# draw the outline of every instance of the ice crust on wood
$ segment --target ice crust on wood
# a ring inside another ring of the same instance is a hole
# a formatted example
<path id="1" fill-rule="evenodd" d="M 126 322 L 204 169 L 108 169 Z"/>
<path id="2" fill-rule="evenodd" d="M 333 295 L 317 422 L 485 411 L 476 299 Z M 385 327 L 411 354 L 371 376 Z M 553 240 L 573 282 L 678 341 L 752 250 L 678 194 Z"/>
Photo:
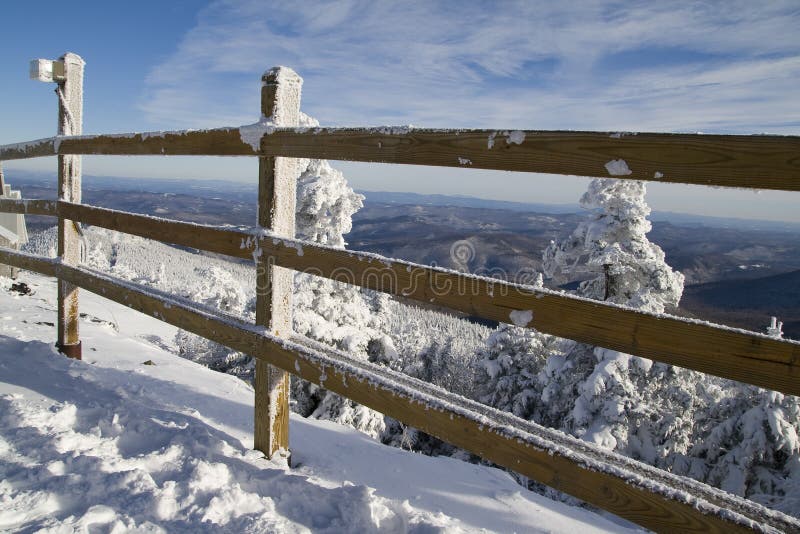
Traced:
<path id="1" fill-rule="evenodd" d="M 628 166 L 626 161 L 622 159 L 615 159 L 617 160 L 612 160 L 606 163 L 605 167 L 609 174 L 613 176 L 621 176 L 633 174 Z"/>
<path id="2" fill-rule="evenodd" d="M 516 326 L 520 327 L 524 327 L 528 325 L 533 319 L 533 312 L 530 310 L 515 310 L 509 313 L 509 317 L 512 323 Z"/>

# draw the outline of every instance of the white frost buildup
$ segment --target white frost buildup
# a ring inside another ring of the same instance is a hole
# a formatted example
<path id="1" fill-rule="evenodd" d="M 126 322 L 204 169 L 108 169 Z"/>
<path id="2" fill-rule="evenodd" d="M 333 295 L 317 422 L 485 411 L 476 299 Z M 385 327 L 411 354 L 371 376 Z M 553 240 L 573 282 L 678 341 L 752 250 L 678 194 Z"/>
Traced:
<path id="1" fill-rule="evenodd" d="M 296 234 L 298 238 L 344 249 L 346 243 L 343 236 L 352 230 L 352 217 L 363 205 L 364 196 L 354 192 L 340 171 L 336 170 L 325 160 L 302 160 L 308 162 L 297 181 Z"/>
<path id="2" fill-rule="evenodd" d="M 520 130 L 510 131 L 504 130 L 506 131 L 496 131 L 491 133 L 488 137 L 487 145 L 488 149 L 492 149 L 495 144 L 495 139 L 499 136 L 505 137 L 506 144 L 520 144 L 524 142 L 526 136 L 524 132 Z"/>
<path id="3" fill-rule="evenodd" d="M 273 133 L 278 126 L 273 117 L 263 117 L 257 122 L 252 124 L 240 126 L 239 131 L 241 140 L 252 147 L 254 152 L 259 152 L 261 140 L 264 135 Z M 319 126 L 319 122 L 301 111 L 299 114 L 298 126 L 301 128 L 314 128 Z M 283 125 L 286 126 L 295 126 L 293 125 Z"/>
<path id="4" fill-rule="evenodd" d="M 621 176 L 633 174 L 632 173 L 625 160 L 621 159 L 616 160 L 612 160 L 606 163 L 605 167 L 610 175 L 615 176 Z"/>
<path id="5" fill-rule="evenodd" d="M 294 120 L 294 114 L 288 111 L 298 109 L 301 92 L 302 80 L 292 69 L 285 67 L 277 67 L 269 72 L 277 77 L 277 82 L 285 88 L 281 92 L 281 98 L 276 105 L 272 116 L 268 117 L 264 116 L 256 123 L 239 127 L 241 140 L 252 147 L 254 152 L 259 152 L 262 136 L 273 133 L 276 127 L 289 127 L 294 126 L 301 127 L 295 131 L 307 128 L 318 127 L 320 123 L 300 111 L 296 124 L 292 124 Z"/>
<path id="6" fill-rule="evenodd" d="M 524 132 L 519 130 L 516 130 L 509 133 L 506 140 L 508 144 L 522 144 L 524 141 L 526 136 Z"/>
<path id="7" fill-rule="evenodd" d="M 531 322 L 533 318 L 533 314 L 532 310 L 515 310 L 510 312 L 509 316 L 512 322 L 516 326 L 521 327 L 525 327 Z"/>
<path id="8" fill-rule="evenodd" d="M 276 127 L 276 125 L 271 117 L 263 117 L 257 122 L 252 124 L 240 126 L 239 129 L 241 141 L 251 146 L 254 152 L 260 151 L 260 145 L 262 137 L 267 134 L 271 134 Z"/>
<path id="9" fill-rule="evenodd" d="M 771 317 L 771 322 L 767 329 L 767 335 L 779 339 L 783 337 L 783 333 L 782 329 L 783 323 L 778 321 L 776 317 Z"/>

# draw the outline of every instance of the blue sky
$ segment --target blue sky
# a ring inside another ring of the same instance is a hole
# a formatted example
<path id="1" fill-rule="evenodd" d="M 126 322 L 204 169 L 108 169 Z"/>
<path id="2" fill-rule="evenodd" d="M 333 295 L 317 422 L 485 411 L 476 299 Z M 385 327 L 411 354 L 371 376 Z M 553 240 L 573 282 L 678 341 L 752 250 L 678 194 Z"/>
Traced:
<path id="1" fill-rule="evenodd" d="M 85 133 L 101 133 L 240 125 L 257 120 L 260 73 L 274 65 L 289 65 L 304 77 L 303 109 L 326 125 L 412 124 L 416 126 L 655 131 L 679 132 L 800 134 L 800 4 L 796 2 L 469 2 L 385 2 L 381 1 L 281 2 L 233 0 L 213 2 L 72 2 L 67 12 L 63 2 L 8 3 L 0 23 L 0 64 L 3 74 L 0 107 L 0 144 L 53 135 L 56 104 L 50 85 L 27 80 L 28 59 L 53 58 L 71 50 L 86 59 Z M 339 163 L 356 188 L 461 194 L 521 201 L 575 203 L 587 183 L 584 179 L 481 171 Z M 800 221 L 799 194 L 755 193 L 652 184 L 649 199 L 655 209 Z M 131 158 L 85 157 L 85 175 L 209 178 L 255 181 L 255 162 L 251 159 L 211 158 Z M 56 169 L 52 160 L 6 163 L 11 180 L 15 169 Z"/>

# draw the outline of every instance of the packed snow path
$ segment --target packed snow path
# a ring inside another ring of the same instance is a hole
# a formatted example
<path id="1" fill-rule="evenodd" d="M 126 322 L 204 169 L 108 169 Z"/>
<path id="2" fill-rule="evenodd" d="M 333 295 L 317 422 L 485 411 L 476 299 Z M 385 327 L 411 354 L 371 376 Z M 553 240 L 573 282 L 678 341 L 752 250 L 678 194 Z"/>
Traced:
<path id="1" fill-rule="evenodd" d="M 266 460 L 251 449 L 253 392 L 248 385 L 231 376 L 217 373 L 172 354 L 175 328 L 82 291 L 84 362 L 70 361 L 53 351 L 55 281 L 26 273 L 21 277 L 35 292 L 27 296 L 9 291 L 11 280 L 0 280 L 0 530 L 105 531 L 138 530 L 148 532 L 176 531 L 329 532 L 468 532 L 485 530 L 507 532 L 601 532 L 626 530 L 603 517 L 524 491 L 504 472 L 447 458 L 432 458 L 384 446 L 347 427 L 291 416 L 292 448 L 295 468 Z"/>

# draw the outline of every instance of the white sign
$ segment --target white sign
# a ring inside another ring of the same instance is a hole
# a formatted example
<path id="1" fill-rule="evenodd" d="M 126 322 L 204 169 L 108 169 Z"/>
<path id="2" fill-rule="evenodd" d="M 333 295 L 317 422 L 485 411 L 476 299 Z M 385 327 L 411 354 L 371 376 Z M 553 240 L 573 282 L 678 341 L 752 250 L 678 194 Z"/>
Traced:
<path id="1" fill-rule="evenodd" d="M 30 61 L 30 68 L 29 72 L 30 78 L 36 80 L 44 82 L 59 82 L 65 80 L 64 65 L 63 61 L 58 61 L 42 59 L 36 59 Z"/>
<path id="2" fill-rule="evenodd" d="M 0 213 L 0 225 L 2 236 L 17 246 L 21 246 L 28 241 L 28 237 L 24 215 L 12 213 Z M 17 199 L 21 199 L 21 192 L 17 190 L 12 191 L 9 185 L 5 184 L 0 198 Z"/>

